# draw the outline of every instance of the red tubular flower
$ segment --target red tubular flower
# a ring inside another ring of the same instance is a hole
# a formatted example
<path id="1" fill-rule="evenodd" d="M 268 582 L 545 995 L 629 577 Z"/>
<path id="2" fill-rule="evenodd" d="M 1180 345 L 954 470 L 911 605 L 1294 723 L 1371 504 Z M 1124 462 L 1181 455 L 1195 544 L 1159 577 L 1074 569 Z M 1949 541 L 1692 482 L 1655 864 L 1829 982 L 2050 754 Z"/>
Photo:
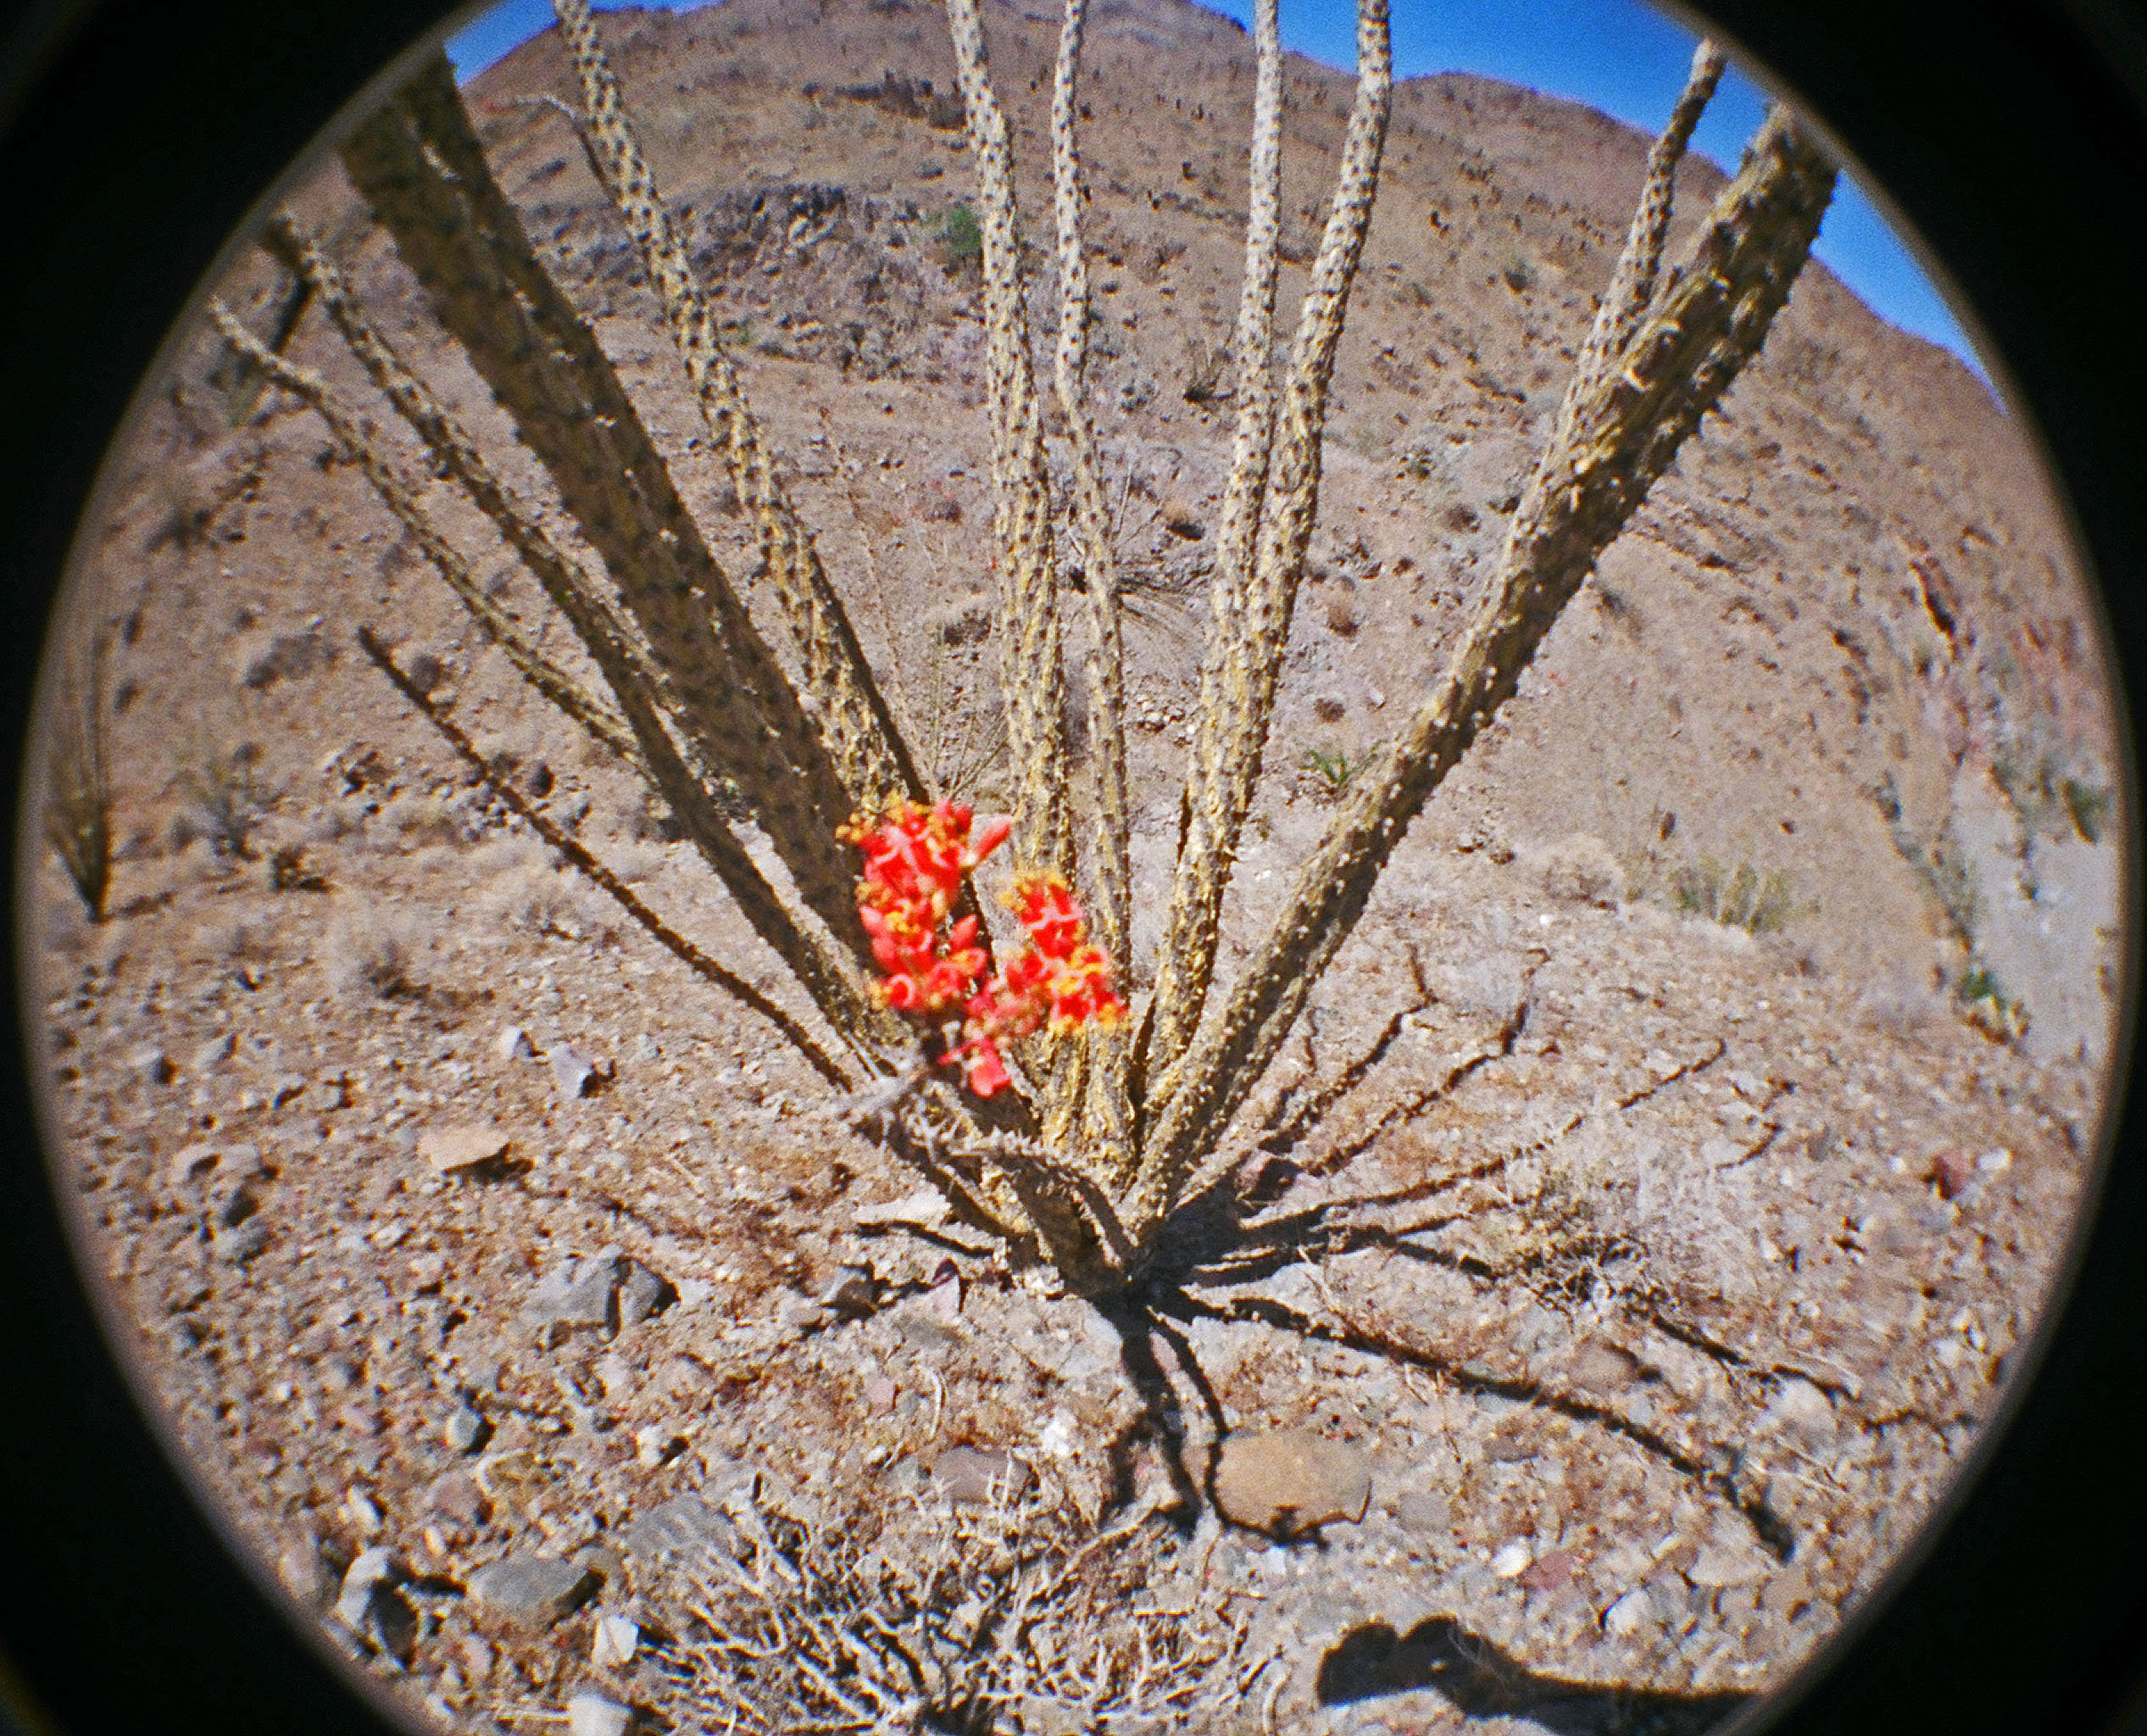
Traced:
<path id="1" fill-rule="evenodd" d="M 839 834 L 859 847 L 865 860 L 859 887 L 859 915 L 883 976 L 877 991 L 887 1004 L 904 1013 L 929 1017 L 965 1004 L 987 961 L 973 916 L 946 926 L 967 874 L 1009 834 L 1010 821 L 991 821 L 972 841 L 973 813 L 966 805 L 944 801 L 930 809 L 899 801 L 876 821 L 856 821 Z"/>
<path id="2" fill-rule="evenodd" d="M 1010 820 L 987 821 L 972 840 L 973 814 L 966 805 L 944 801 L 930 809 L 898 801 L 876 821 L 854 821 L 839 834 L 859 847 L 865 860 L 859 886 L 859 916 L 883 975 L 876 990 L 886 1005 L 913 1016 L 935 1020 L 959 1007 L 964 1014 L 961 1038 L 942 1060 L 961 1067 L 968 1089 L 984 1098 L 1012 1083 L 999 1045 L 1045 1026 L 1060 1034 L 1088 1022 L 1112 1023 L 1124 1012 L 1105 954 L 1087 941 L 1084 915 L 1066 882 L 1055 874 L 1027 874 L 1017 879 L 1008 900 L 1031 943 L 989 983 L 980 982 L 987 960 L 975 916 L 948 921 L 966 876 L 1010 835 Z"/>

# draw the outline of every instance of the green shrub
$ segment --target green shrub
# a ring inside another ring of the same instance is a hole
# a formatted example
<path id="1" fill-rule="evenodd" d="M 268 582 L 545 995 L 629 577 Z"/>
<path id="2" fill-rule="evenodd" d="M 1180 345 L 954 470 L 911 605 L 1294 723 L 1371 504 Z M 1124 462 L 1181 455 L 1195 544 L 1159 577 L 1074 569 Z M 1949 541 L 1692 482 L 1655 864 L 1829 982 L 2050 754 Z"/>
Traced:
<path id="1" fill-rule="evenodd" d="M 975 213 L 966 203 L 959 203 L 950 208 L 943 218 L 938 237 L 943 259 L 949 272 L 959 271 L 973 264 L 981 266 L 983 250 L 982 229 Z"/>
<path id="2" fill-rule="evenodd" d="M 1670 876 L 1670 892 L 1677 909 L 1758 935 L 1779 932 L 1799 912 L 1792 894 L 1790 877 L 1780 869 L 1760 870 L 1747 861 L 1730 870 L 1710 856 L 1703 855 L 1697 863 L 1676 869 Z"/>

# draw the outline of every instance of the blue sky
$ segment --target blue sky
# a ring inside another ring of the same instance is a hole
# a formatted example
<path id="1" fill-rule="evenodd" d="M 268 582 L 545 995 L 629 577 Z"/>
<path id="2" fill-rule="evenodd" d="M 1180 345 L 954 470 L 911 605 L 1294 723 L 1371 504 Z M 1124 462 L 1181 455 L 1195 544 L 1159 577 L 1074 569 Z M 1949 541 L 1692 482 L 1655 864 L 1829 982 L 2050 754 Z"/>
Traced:
<path id="1" fill-rule="evenodd" d="M 1683 81 L 1696 37 L 1686 26 L 1637 0 L 1393 0 L 1393 40 L 1399 76 L 1457 70 L 1482 74 L 1582 102 L 1652 133 L 1665 121 Z M 1982 374 L 1972 348 L 1937 288 L 1861 187 L 1845 176 L 1821 231 L 1816 253 L 1872 308 L 1899 327 L 1946 348 Z M 459 74 L 466 79 L 553 21 L 549 0 L 503 0 L 449 39 L 448 52 Z M 1354 0 L 1280 0 L 1286 47 L 1332 65 L 1354 64 Z M 1760 88 L 1733 67 L 1698 130 L 1694 147 L 1729 170 L 1763 115 L 1766 99 Z M 1205 0 L 1248 24 L 1251 0 Z M 598 9 L 617 9 L 626 0 L 592 0 Z M 690 9 L 698 0 L 665 9 Z"/>

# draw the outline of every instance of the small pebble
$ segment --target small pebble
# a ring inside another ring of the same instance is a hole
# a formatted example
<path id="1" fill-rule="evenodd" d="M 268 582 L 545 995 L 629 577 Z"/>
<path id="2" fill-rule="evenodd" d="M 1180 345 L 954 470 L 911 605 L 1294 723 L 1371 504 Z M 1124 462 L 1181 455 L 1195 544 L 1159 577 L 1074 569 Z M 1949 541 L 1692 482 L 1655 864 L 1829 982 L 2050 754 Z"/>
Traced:
<path id="1" fill-rule="evenodd" d="M 533 1628 L 548 1626 L 576 1608 L 593 1588 L 594 1577 L 585 1568 L 552 1558 L 531 1555 L 510 1555 L 486 1564 L 471 1575 L 467 1589 L 472 1604 L 481 1611 L 515 1628 Z"/>
<path id="2" fill-rule="evenodd" d="M 1644 1588 L 1635 1588 L 1618 1599 L 1605 1610 L 1602 1617 L 1602 1626 L 1606 1632 L 1616 1637 L 1629 1639 L 1655 1621 L 1655 1613 L 1647 1593 Z"/>
<path id="3" fill-rule="evenodd" d="M 1517 1539 L 1502 1547 L 1493 1556 L 1489 1565 L 1492 1573 L 1502 1579 L 1516 1579 L 1527 1569 L 1534 1559 L 1532 1551 L 1527 1544 Z"/>
<path id="4" fill-rule="evenodd" d="M 592 1660 L 599 1667 L 614 1667 L 631 1662 L 637 1653 L 640 1634 L 639 1626 L 631 1617 L 612 1613 L 598 1618 L 592 1642 Z"/>
<path id="5" fill-rule="evenodd" d="M 958 1503 L 979 1504 L 997 1500 L 1017 1501 L 1028 1487 L 1033 1475 L 1026 1464 L 1002 1449 L 954 1447 L 942 1453 L 933 1465 L 932 1478 L 943 1494 Z"/>
<path id="6" fill-rule="evenodd" d="M 365 1550 L 354 1560 L 344 1577 L 336 1606 L 337 1617 L 354 1632 L 363 1632 L 372 1605 L 375 1589 L 392 1575 L 391 1552 L 383 1545 Z"/>
<path id="7" fill-rule="evenodd" d="M 594 1066 L 568 1045 L 561 1044 L 549 1052 L 549 1060 L 555 1086 L 560 1099 L 570 1101 L 586 1095 L 597 1074 Z"/>
<path id="8" fill-rule="evenodd" d="M 631 1718 L 630 1709 L 597 1694 L 585 1691 L 574 1694 L 566 1705 L 569 1736 L 624 1736 Z"/>
<path id="9" fill-rule="evenodd" d="M 475 1452 L 483 1444 L 490 1432 L 483 1415 L 465 1403 L 457 1407 L 448 1418 L 445 1432 L 448 1444 L 455 1451 L 464 1454 Z"/>
<path id="10" fill-rule="evenodd" d="M 494 1127 L 470 1125 L 431 1129 L 419 1136 L 417 1155 L 439 1174 L 454 1174 L 498 1159 L 509 1149 L 512 1136 Z"/>

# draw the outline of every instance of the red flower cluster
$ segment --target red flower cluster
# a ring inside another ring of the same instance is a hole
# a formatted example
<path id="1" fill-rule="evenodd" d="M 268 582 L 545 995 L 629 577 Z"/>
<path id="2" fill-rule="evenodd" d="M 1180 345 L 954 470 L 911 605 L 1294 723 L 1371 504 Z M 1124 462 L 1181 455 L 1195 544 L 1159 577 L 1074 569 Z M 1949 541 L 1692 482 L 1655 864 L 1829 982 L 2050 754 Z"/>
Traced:
<path id="1" fill-rule="evenodd" d="M 943 1059 L 962 1066 L 969 1088 L 985 1098 L 1010 1082 L 998 1044 L 1043 1027 L 1061 1033 L 1090 1021 L 1110 1023 L 1125 1010 L 1110 982 L 1110 965 L 1100 949 L 1088 943 L 1084 916 L 1068 885 L 1054 874 L 1030 874 L 1018 879 L 1007 901 L 1029 936 L 1030 946 L 990 982 L 979 984 L 987 960 L 974 916 L 948 921 L 965 876 L 1009 835 L 1009 821 L 989 821 L 971 841 L 972 811 L 963 804 L 943 801 L 930 809 L 899 802 L 876 822 L 855 821 L 841 833 L 865 856 L 859 891 L 860 915 L 883 976 L 877 990 L 887 1006 L 917 1017 L 935 1018 L 960 1007 L 964 1014 L 961 1038 Z"/>
<path id="2" fill-rule="evenodd" d="M 997 1043 L 1032 1032 L 1047 1021 L 1055 1035 L 1092 1021 L 1108 1025 L 1122 1015 L 1124 1005 L 1110 985 L 1110 964 L 1101 949 L 1087 943 L 1084 916 L 1065 882 L 1054 873 L 1022 876 L 1006 900 L 1029 935 L 1031 945 L 970 1002 L 960 1054 L 970 1089 L 986 1098 L 1009 1081 Z"/>
<path id="3" fill-rule="evenodd" d="M 859 915 L 884 976 L 878 988 L 886 1004 L 899 1011 L 928 1017 L 965 1004 L 974 993 L 987 954 L 976 943 L 978 924 L 973 916 L 947 925 L 965 878 L 1010 833 L 1010 821 L 989 821 L 972 843 L 973 811 L 965 805 L 944 801 L 928 810 L 911 802 L 897 803 L 877 823 L 854 822 L 838 834 L 860 849 L 865 859 L 859 888 Z"/>

